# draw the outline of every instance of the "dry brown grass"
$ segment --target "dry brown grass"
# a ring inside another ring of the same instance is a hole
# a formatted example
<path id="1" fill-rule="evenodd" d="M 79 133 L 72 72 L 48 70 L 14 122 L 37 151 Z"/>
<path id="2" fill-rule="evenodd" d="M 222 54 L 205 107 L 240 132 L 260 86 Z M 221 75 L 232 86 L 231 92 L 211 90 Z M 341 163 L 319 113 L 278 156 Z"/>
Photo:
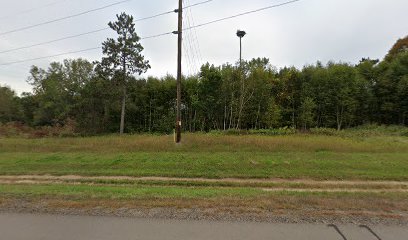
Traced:
<path id="1" fill-rule="evenodd" d="M 37 184 L 41 185 L 46 184 L 58 184 L 62 185 L 66 184 L 79 185 L 112 186 L 149 186 L 190 187 L 216 187 L 239 188 L 257 188 L 264 189 L 271 192 L 284 191 L 313 192 L 372 192 L 376 193 L 385 192 L 408 192 L 408 182 L 382 181 L 321 181 L 302 179 L 291 180 L 277 179 L 216 179 L 194 178 L 176 178 L 154 177 L 137 177 L 115 176 L 99 176 L 95 177 L 77 176 L 53 176 L 47 175 L 43 176 L 37 175 L 23 175 L 21 176 L 0 176 L 0 184 Z"/>
<path id="2" fill-rule="evenodd" d="M 178 211 L 184 212 L 190 210 L 208 217 L 214 217 L 226 215 L 231 215 L 239 218 L 242 216 L 252 216 L 258 219 L 264 219 L 274 215 L 274 217 L 285 216 L 311 218 L 330 217 L 351 217 L 355 216 L 360 217 L 390 219 L 402 219 L 407 221 L 408 203 L 404 198 L 390 198 L 378 196 L 321 196 L 307 196 L 273 195 L 266 197 L 259 197 L 247 199 L 235 198 L 193 199 L 145 199 L 123 200 L 95 199 L 80 200 L 67 197 L 63 199 L 50 196 L 39 198 L 25 199 L 22 203 L 21 199 L 6 198 L 4 197 L 0 198 L 1 205 L 1 209 L 16 208 L 16 203 L 23 204 L 26 210 L 30 210 L 37 209 L 33 211 L 61 212 L 66 211 L 71 212 L 74 210 L 82 213 L 95 214 L 119 214 L 127 215 L 136 212 L 149 212 L 150 210 L 159 209 L 164 212 L 169 211 L 173 212 L 176 217 Z"/>
<path id="3" fill-rule="evenodd" d="M 141 151 L 148 152 L 167 152 L 182 151 L 197 152 L 201 151 L 218 152 L 230 151 L 234 152 L 245 151 L 271 152 L 282 151 L 295 151 L 316 152 L 321 151 L 344 152 L 366 152 L 370 153 L 385 152 L 408 152 L 408 142 L 406 138 L 402 137 L 382 137 L 360 138 L 345 138 L 333 136 L 303 135 L 275 136 L 232 136 L 200 134 L 185 134 L 182 146 L 175 147 L 172 136 L 137 135 L 120 137 L 121 136 L 112 136 L 81 138 L 56 138 L 34 139 L 12 138 L 1 139 L 0 149 L 3 152 L 85 152 L 124 153 Z"/>

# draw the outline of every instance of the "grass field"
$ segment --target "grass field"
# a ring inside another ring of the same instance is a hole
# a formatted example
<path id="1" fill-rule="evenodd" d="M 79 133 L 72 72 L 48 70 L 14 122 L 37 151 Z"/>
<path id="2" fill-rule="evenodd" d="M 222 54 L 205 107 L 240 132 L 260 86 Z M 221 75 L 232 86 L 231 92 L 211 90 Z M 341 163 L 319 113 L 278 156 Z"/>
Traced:
<path id="1" fill-rule="evenodd" d="M 135 136 L 110 136 L 83 138 L 47 138 L 41 139 L 7 138 L 0 139 L 0 208 L 5 208 L 20 198 L 42 205 L 67 207 L 76 202 L 81 206 L 95 207 L 100 206 L 121 208 L 130 202 L 134 203 L 133 207 L 142 206 L 147 207 L 170 206 L 179 208 L 220 206 L 228 212 L 239 207 L 243 211 L 269 212 L 290 210 L 303 212 L 305 208 L 334 213 L 340 211 L 366 213 L 382 216 L 406 216 L 408 207 L 408 137 L 394 135 L 374 136 L 329 136 L 310 134 L 303 134 L 283 136 L 261 136 L 257 135 L 237 136 L 202 134 L 186 134 L 182 145 L 176 146 L 170 136 L 139 135 Z"/>
<path id="2" fill-rule="evenodd" d="M 0 175 L 25 175 L 37 174 L 65 175 L 147 176 L 200 178 L 286 178 L 290 179 L 303 178 L 326 180 L 330 179 L 343 180 L 408 180 L 408 138 L 402 137 L 347 138 L 309 135 L 281 136 L 274 137 L 262 136 L 232 136 L 186 135 L 182 146 L 174 146 L 171 136 L 135 136 L 121 137 L 117 136 L 86 138 L 36 139 L 0 139 Z"/>

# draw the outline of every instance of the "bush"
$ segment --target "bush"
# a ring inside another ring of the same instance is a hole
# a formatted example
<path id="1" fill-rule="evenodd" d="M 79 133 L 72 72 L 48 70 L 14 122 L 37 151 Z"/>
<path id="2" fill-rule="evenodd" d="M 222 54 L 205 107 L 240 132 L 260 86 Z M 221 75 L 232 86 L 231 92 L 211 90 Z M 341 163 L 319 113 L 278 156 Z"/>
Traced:
<path id="1" fill-rule="evenodd" d="M 336 129 L 328 128 L 312 128 L 311 130 L 310 128 L 310 133 L 313 134 L 319 135 L 332 136 L 336 136 L 340 135 L 341 131 L 337 131 Z"/>
<path id="2" fill-rule="evenodd" d="M 371 125 L 364 125 L 344 130 L 338 131 L 336 129 L 326 128 L 314 128 L 309 131 L 313 134 L 330 136 L 353 137 L 367 137 L 380 136 L 378 137 L 385 136 L 408 136 L 408 128 L 403 126 L 394 125 L 390 125 L 390 126 L 370 124 Z"/>
<path id="3" fill-rule="evenodd" d="M 230 135 L 234 136 L 245 135 L 261 135 L 272 136 L 285 135 L 289 135 L 296 134 L 298 130 L 291 128 L 286 127 L 282 128 L 274 129 L 269 129 L 249 130 L 229 129 L 225 131 L 217 130 L 210 131 L 209 134 L 214 135 Z"/>
<path id="4" fill-rule="evenodd" d="M 388 126 L 382 125 L 369 124 L 371 125 L 364 125 L 354 128 L 345 131 L 349 134 L 361 136 L 408 136 L 408 128 L 404 126 L 392 125 Z"/>
<path id="5" fill-rule="evenodd" d="M 0 124 L 0 137 L 13 137 L 34 138 L 57 137 L 70 137 L 77 136 L 76 128 L 76 124 L 74 120 L 67 119 L 64 125 L 49 126 L 37 127 L 38 128 L 31 127 L 19 122 L 12 122 L 4 124 Z"/>
<path id="6" fill-rule="evenodd" d="M 249 134 L 264 135 L 272 136 L 287 135 L 292 135 L 297 133 L 297 130 L 293 128 L 283 127 L 285 128 L 264 129 L 256 130 L 251 130 L 250 129 Z"/>

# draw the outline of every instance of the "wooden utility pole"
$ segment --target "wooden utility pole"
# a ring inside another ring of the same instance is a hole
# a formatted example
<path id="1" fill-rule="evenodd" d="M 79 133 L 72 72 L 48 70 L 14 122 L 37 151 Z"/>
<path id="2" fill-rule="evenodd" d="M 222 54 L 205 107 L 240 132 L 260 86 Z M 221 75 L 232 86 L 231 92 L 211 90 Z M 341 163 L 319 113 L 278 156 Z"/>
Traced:
<path id="1" fill-rule="evenodd" d="M 181 129 L 182 125 L 181 118 L 181 89 L 182 67 L 182 32 L 183 24 L 182 26 L 183 8 L 183 1 L 179 0 L 178 17 L 178 32 L 177 30 L 178 38 L 178 61 L 177 66 L 178 64 L 177 73 L 177 108 L 176 125 L 175 129 L 176 133 L 175 139 L 176 143 L 180 143 L 181 141 Z"/>

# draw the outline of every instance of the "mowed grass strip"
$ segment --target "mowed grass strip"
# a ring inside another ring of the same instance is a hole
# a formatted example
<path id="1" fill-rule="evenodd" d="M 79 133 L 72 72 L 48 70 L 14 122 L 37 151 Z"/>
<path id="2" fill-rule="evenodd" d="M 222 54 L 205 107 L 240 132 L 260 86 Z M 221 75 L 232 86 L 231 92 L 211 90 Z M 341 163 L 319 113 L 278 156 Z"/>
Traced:
<path id="1" fill-rule="evenodd" d="M 325 152 L 184 152 L 140 152 L 117 154 L 112 153 L 108 154 L 88 153 L 84 152 L 74 153 L 61 152 L 57 153 L 15 153 L 0 153 L 0 175 L 70 175 L 93 176 L 130 176 L 141 177 L 146 176 L 192 178 L 274 178 L 297 179 L 336 180 L 388 180 L 403 181 L 408 180 L 408 153 L 347 153 Z"/>
<path id="2" fill-rule="evenodd" d="M 0 185 L 0 194 L 7 196 L 36 197 L 54 196 L 59 197 L 73 197 L 79 199 L 87 199 L 91 198 L 102 199 L 128 199 L 171 198 L 192 199 L 196 198 L 201 199 L 207 198 L 228 197 L 243 197 L 258 196 L 265 193 L 261 189 L 245 188 L 208 188 L 210 187 L 196 188 L 168 187 L 152 186 L 117 186 L 73 185 L 55 184 L 35 185 L 15 184 L 13 185 Z"/>
<path id="3" fill-rule="evenodd" d="M 408 192 L 334 192 L 326 191 L 328 192 L 318 191 L 314 192 L 302 191 L 288 191 L 284 190 L 268 192 L 261 189 L 251 188 L 236 188 L 214 187 L 183 187 L 139 186 L 110 186 L 88 185 L 54 184 L 40 184 L 38 185 L 14 184 L 8 185 L 0 185 L 0 193 L 2 197 L 23 197 L 27 199 L 40 197 L 44 199 L 49 198 L 85 200 L 98 199 L 117 200 L 158 199 L 171 199 L 175 200 L 190 199 L 204 200 L 209 199 L 262 199 L 267 200 L 271 198 L 279 196 L 300 198 L 313 196 L 320 197 L 322 201 L 326 198 L 360 199 L 386 199 L 390 201 L 395 200 L 395 203 L 402 201 L 408 206 L 406 200 L 408 197 Z"/>

